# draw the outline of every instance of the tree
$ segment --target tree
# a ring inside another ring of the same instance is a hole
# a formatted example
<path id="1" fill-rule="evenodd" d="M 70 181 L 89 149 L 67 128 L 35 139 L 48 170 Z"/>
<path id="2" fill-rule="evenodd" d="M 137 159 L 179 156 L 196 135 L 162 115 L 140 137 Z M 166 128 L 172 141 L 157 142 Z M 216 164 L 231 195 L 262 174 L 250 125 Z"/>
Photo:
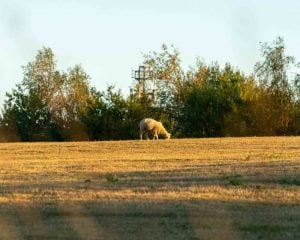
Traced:
<path id="1" fill-rule="evenodd" d="M 91 88 L 90 91 L 90 95 L 88 99 L 86 101 L 85 111 L 82 111 L 80 115 L 80 120 L 84 125 L 84 127 L 88 136 L 89 140 L 100 140 L 105 139 L 105 131 L 106 127 L 104 123 L 103 117 L 106 106 L 102 98 L 103 98 L 103 93 L 99 92 L 95 88 Z"/>
<path id="2" fill-rule="evenodd" d="M 85 113 L 90 94 L 89 77 L 84 71 L 80 65 L 71 68 L 68 73 L 60 72 L 57 68 L 55 59 L 52 50 L 46 47 L 39 51 L 34 61 L 28 63 L 23 69 L 24 77 L 22 81 L 12 92 L 7 94 L 7 101 L 5 102 L 2 120 L 7 130 L 9 128 L 14 130 L 21 140 L 31 141 L 36 140 L 61 140 L 65 139 L 72 140 L 84 140 L 88 138 L 85 132 L 85 127 L 80 120 L 80 115 Z"/>
<path id="3" fill-rule="evenodd" d="M 277 39 L 270 44 L 268 43 L 263 43 L 261 48 L 262 53 L 263 61 L 256 63 L 255 68 L 255 72 L 259 80 L 261 86 L 265 88 L 270 98 L 269 104 L 266 108 L 270 109 L 270 115 L 267 120 L 272 126 L 272 130 L 273 134 L 284 134 L 288 132 L 292 114 L 294 110 L 293 98 L 294 96 L 291 84 L 293 81 L 296 82 L 295 79 L 289 79 L 289 70 L 291 66 L 295 66 L 295 61 L 294 57 L 286 55 L 284 42 L 282 37 L 278 37 Z"/>
<path id="4" fill-rule="evenodd" d="M 161 52 L 156 52 L 154 51 L 144 55 L 144 64 L 150 66 L 153 70 L 155 74 L 155 78 L 157 79 L 157 105 L 161 107 L 170 108 L 175 104 L 177 104 L 180 100 L 180 92 L 182 84 L 183 78 L 183 71 L 181 66 L 181 62 L 180 55 L 179 51 L 172 46 L 170 50 L 167 45 L 163 44 L 161 48 Z"/>
<path id="5" fill-rule="evenodd" d="M 65 126 L 65 133 L 68 139 L 73 140 L 88 140 L 88 135 L 86 131 L 86 127 L 81 120 L 83 115 L 87 114 L 86 113 L 89 102 L 94 100 L 95 95 L 91 95 L 91 88 L 89 82 L 90 77 L 88 75 L 80 65 L 76 65 L 70 69 L 66 75 L 65 80 L 63 86 L 63 101 L 61 107 L 64 110 L 61 117 L 63 120 Z"/>
<path id="6" fill-rule="evenodd" d="M 3 114 L 2 121 L 1 121 L 4 128 L 3 130 L 10 136 L 17 136 L 14 138 L 24 141 L 39 141 L 56 140 L 60 140 L 63 138 L 60 134 L 58 126 L 51 120 L 51 115 L 48 109 L 41 99 L 39 94 L 31 90 L 29 94 L 25 91 L 22 85 L 17 85 L 11 94 L 7 93 L 7 100 L 5 101 Z"/>
<path id="7" fill-rule="evenodd" d="M 241 112 L 244 106 L 244 97 L 246 89 L 246 85 L 250 82 L 238 69 L 234 69 L 230 64 L 226 64 L 222 70 L 216 62 L 208 66 L 202 62 L 198 61 L 195 69 L 191 69 L 186 75 L 184 104 L 183 104 L 178 120 L 178 126 L 184 127 L 180 131 L 183 136 L 200 137 L 206 137 L 232 135 L 246 135 L 247 131 L 247 128 Z"/>
<path id="8" fill-rule="evenodd" d="M 189 137 L 207 137 L 220 136 L 222 131 L 222 120 L 223 102 L 220 95 L 218 95 L 218 92 L 211 88 L 203 89 L 197 86 L 192 86 L 190 91 L 186 96 L 182 110 L 182 114 L 179 120 L 184 136 Z"/>
<path id="9" fill-rule="evenodd" d="M 30 62 L 25 66 L 23 66 L 23 73 L 24 77 L 20 85 L 19 92 L 21 92 L 25 98 L 29 99 L 29 102 L 34 115 L 38 115 L 43 112 L 47 117 L 44 116 L 40 118 L 47 120 L 50 129 L 56 126 L 55 134 L 47 136 L 46 139 L 51 140 L 59 140 L 64 139 L 63 132 L 62 133 L 63 126 L 60 113 L 58 114 L 61 110 L 64 101 L 63 96 L 64 93 L 62 89 L 65 81 L 65 75 L 59 72 L 57 69 L 56 63 L 53 51 L 49 48 L 45 47 L 38 51 L 34 61 Z M 15 98 L 19 96 L 15 94 Z M 28 116 L 31 120 L 32 117 Z M 30 112 L 28 109 L 28 115 Z"/>

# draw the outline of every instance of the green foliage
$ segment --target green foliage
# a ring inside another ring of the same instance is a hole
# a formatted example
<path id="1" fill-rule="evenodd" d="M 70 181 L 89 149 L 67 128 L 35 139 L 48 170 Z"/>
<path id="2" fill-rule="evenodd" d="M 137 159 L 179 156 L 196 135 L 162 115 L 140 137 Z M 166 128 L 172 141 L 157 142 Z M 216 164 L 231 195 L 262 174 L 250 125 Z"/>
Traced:
<path id="1" fill-rule="evenodd" d="M 82 124 L 79 120 L 79 115 L 84 111 L 89 94 L 88 76 L 78 64 L 66 74 L 57 70 L 53 52 L 50 48 L 44 48 L 38 52 L 34 61 L 29 63 L 23 67 L 24 73 L 23 81 L 14 88 L 12 93 L 7 93 L 7 99 L 4 105 L 2 124 L 2 129 L 7 132 L 8 131 L 15 135 L 21 140 L 25 141 L 70 140 L 80 140 L 85 139 L 84 132 Z"/>
<path id="2" fill-rule="evenodd" d="M 266 43 L 262 44 L 262 57 L 265 59 L 261 62 L 258 62 L 255 66 L 255 72 L 261 85 L 264 89 L 269 100 L 265 108 L 269 109 L 269 115 L 272 120 L 268 122 L 273 124 L 271 134 L 281 135 L 289 133 L 289 131 L 294 110 L 294 94 L 291 82 L 297 82 L 297 74 L 293 79 L 289 79 L 289 68 L 293 66 L 297 67 L 294 57 L 285 55 L 285 47 L 283 39 L 284 38 L 278 37 L 272 44 Z"/>
<path id="3" fill-rule="evenodd" d="M 144 55 L 144 64 L 148 65 L 152 68 L 155 73 L 155 77 L 157 80 L 157 106 L 161 108 L 170 108 L 174 105 L 178 105 L 180 100 L 183 81 L 183 71 L 181 65 L 181 60 L 179 51 L 172 46 L 170 49 L 167 45 L 163 44 L 160 52 L 151 52 Z"/>
<path id="4" fill-rule="evenodd" d="M 182 111 L 182 130 L 184 134 L 188 137 L 210 137 L 217 136 L 222 134 L 222 118 L 224 118 L 223 98 L 213 89 L 201 89 L 195 86 L 191 90 L 188 94 L 185 99 L 184 104 Z"/>
<path id="5" fill-rule="evenodd" d="M 240 72 L 235 71 L 228 63 L 222 71 L 217 64 L 208 67 L 202 64 L 199 67 L 194 79 L 190 79 L 188 83 L 188 89 L 185 96 L 179 119 L 182 124 L 182 130 L 183 134 L 189 137 L 203 137 L 224 136 L 227 131 L 227 125 L 231 125 L 235 120 L 229 117 L 238 111 L 243 102 L 240 87 L 243 83 L 244 79 Z"/>
<path id="6" fill-rule="evenodd" d="M 123 127 L 125 119 L 126 109 L 126 105 L 125 100 L 124 100 L 120 90 L 116 92 L 113 91 L 114 89 L 111 85 L 104 94 L 105 103 L 105 107 L 103 110 L 103 118 L 102 118 L 105 129 L 104 135 L 107 140 L 120 139 L 125 139 L 123 130 L 124 131 Z"/>
<path id="7" fill-rule="evenodd" d="M 39 94 L 31 90 L 30 94 L 26 94 L 24 90 L 21 85 L 17 85 L 17 89 L 14 89 L 11 94 L 7 94 L 8 100 L 6 100 L 5 105 L 2 121 L 6 127 L 7 134 L 16 135 L 23 141 L 38 141 L 55 140 L 61 140 L 61 135 L 59 134 L 59 130 L 55 123 L 51 121 L 51 117 L 49 111 L 43 102 Z"/>
<path id="8" fill-rule="evenodd" d="M 103 112 L 103 110 L 105 106 L 105 104 L 102 98 L 102 93 L 101 93 L 94 88 L 91 88 L 90 93 L 90 95 L 86 102 L 86 104 L 85 111 L 82 111 L 79 116 L 80 121 L 82 122 L 85 127 L 89 140 L 102 140 L 105 133 L 105 127 L 102 120 Z"/>
<path id="9" fill-rule="evenodd" d="M 222 68 L 218 63 L 207 64 L 198 60 L 195 66 L 184 72 L 181 63 L 180 52 L 172 46 L 163 45 L 160 52 L 152 52 L 145 54 L 143 64 L 149 65 L 153 69 L 157 83 L 157 102 L 153 102 L 146 93 L 139 96 L 124 97 L 120 90 L 116 90 L 113 86 L 109 86 L 105 91 L 100 91 L 90 86 L 89 81 L 90 77 L 80 65 L 75 65 L 66 72 L 58 71 L 54 54 L 50 48 L 44 48 L 39 50 L 34 60 L 23 67 L 23 80 L 7 95 L 0 118 L 0 141 L 19 141 L 104 140 L 138 139 L 138 122 L 145 117 L 151 117 L 161 121 L 174 137 L 254 136 L 271 135 L 300 135 L 300 129 L 300 79 L 300 73 L 291 74 L 290 69 L 299 70 L 294 58 L 285 54 L 285 47 L 283 39 L 279 37 L 274 42 L 262 44 L 262 60 L 255 65 L 255 75 L 246 76 L 239 69 L 235 68 L 228 63 Z"/>

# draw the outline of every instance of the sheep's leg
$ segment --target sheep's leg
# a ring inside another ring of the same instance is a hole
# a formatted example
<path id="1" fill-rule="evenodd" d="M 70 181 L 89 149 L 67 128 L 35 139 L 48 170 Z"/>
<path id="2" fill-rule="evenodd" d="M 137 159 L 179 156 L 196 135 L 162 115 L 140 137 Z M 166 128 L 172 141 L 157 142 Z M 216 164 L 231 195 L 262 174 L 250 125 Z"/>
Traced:
<path id="1" fill-rule="evenodd" d="M 140 140 L 143 140 L 143 136 L 144 132 L 143 130 L 140 130 Z"/>
<path id="2" fill-rule="evenodd" d="M 148 132 L 146 131 L 145 135 L 147 140 L 149 140 Z"/>
<path id="3" fill-rule="evenodd" d="M 158 141 L 158 136 L 157 132 L 155 132 L 153 138 L 153 140 L 157 139 Z"/>

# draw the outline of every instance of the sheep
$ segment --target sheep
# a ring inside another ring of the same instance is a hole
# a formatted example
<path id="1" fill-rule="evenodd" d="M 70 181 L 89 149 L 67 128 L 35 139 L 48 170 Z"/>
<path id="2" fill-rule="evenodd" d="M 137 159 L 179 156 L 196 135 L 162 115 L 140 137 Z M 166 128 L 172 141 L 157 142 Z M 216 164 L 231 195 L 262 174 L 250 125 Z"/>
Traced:
<path id="1" fill-rule="evenodd" d="M 163 135 L 166 137 L 164 138 L 170 139 L 171 134 L 167 132 L 162 123 L 153 119 L 149 118 L 144 118 L 146 119 L 141 120 L 139 124 L 140 130 L 140 140 L 144 139 L 143 138 L 144 133 L 145 135 L 147 140 L 149 139 L 148 134 L 150 132 L 154 134 L 153 140 L 157 139 L 158 141 L 158 134 Z"/>

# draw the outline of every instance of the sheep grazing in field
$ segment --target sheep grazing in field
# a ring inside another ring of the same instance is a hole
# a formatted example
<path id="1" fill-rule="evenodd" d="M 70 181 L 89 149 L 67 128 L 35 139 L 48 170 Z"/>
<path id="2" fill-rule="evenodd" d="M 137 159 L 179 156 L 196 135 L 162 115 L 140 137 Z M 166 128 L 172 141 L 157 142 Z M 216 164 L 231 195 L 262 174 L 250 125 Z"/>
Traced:
<path id="1" fill-rule="evenodd" d="M 139 124 L 140 130 L 140 137 L 141 141 L 143 139 L 143 135 L 145 135 L 147 140 L 149 139 L 148 133 L 150 133 L 154 134 L 153 139 L 153 140 L 158 139 L 158 135 L 162 135 L 166 137 L 164 138 L 170 139 L 171 134 L 167 132 L 162 123 L 153 119 L 149 118 L 144 118 L 146 119 L 141 120 Z"/>

